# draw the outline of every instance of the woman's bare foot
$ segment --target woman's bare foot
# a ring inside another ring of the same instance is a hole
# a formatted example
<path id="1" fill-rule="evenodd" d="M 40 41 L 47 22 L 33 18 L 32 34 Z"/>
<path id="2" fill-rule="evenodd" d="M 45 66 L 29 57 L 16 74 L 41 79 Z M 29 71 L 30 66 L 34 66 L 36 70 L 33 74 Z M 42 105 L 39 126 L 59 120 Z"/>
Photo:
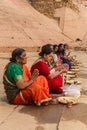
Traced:
<path id="1" fill-rule="evenodd" d="M 50 102 L 51 105 L 55 105 L 59 103 L 58 99 L 56 97 L 54 100 L 53 98 Z"/>
<path id="2" fill-rule="evenodd" d="M 41 104 L 45 106 L 49 105 L 49 102 L 44 102 Z"/>
<path id="3" fill-rule="evenodd" d="M 69 102 L 67 105 L 68 108 L 71 108 L 73 104 L 72 102 Z"/>

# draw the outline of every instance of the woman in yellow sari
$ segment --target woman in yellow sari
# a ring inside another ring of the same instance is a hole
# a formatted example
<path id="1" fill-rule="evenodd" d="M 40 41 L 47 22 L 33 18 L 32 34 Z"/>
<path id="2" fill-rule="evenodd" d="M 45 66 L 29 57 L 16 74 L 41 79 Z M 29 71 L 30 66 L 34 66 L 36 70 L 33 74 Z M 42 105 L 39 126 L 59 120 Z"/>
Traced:
<path id="1" fill-rule="evenodd" d="M 10 62 L 6 65 L 5 70 L 3 77 L 3 82 L 5 90 L 9 103 L 17 105 L 22 105 L 35 104 L 39 106 L 43 104 L 44 105 L 50 104 L 48 103 L 56 104 L 57 102 L 54 98 L 54 101 L 49 93 L 49 89 L 47 81 L 45 77 L 43 76 L 38 76 L 39 74 L 38 70 L 36 68 L 31 76 L 30 72 L 25 64 L 27 63 L 26 51 L 24 49 L 20 48 L 16 48 L 12 53 L 12 57 L 10 58 Z"/>

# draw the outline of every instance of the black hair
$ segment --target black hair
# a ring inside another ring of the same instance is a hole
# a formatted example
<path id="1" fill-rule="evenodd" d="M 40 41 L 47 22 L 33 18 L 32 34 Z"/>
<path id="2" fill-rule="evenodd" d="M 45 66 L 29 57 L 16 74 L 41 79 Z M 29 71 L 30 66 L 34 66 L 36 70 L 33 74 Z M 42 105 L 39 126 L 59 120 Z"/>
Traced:
<path id="1" fill-rule="evenodd" d="M 70 47 L 69 46 L 66 42 L 64 45 L 64 49 L 66 47 Z"/>
<path id="2" fill-rule="evenodd" d="M 17 48 L 13 50 L 10 60 L 12 62 L 16 62 L 16 57 L 20 57 L 21 55 L 25 50 L 22 48 Z"/>
<path id="3" fill-rule="evenodd" d="M 47 45 L 42 46 L 41 51 L 39 54 L 39 56 L 43 57 L 45 53 L 47 55 L 51 53 L 52 51 L 53 53 L 52 49 L 51 49 L 49 44 L 45 44 Z"/>
<path id="4" fill-rule="evenodd" d="M 62 45 L 63 46 L 65 45 L 61 43 L 58 45 L 58 48 L 57 55 L 64 55 L 64 48 L 61 49 Z"/>
<path id="5" fill-rule="evenodd" d="M 58 46 L 58 48 L 61 48 L 63 45 L 63 43 L 60 43 Z"/>
<path id="6" fill-rule="evenodd" d="M 58 47 L 57 43 L 56 45 L 55 43 L 53 46 L 54 51 L 56 47 Z"/>

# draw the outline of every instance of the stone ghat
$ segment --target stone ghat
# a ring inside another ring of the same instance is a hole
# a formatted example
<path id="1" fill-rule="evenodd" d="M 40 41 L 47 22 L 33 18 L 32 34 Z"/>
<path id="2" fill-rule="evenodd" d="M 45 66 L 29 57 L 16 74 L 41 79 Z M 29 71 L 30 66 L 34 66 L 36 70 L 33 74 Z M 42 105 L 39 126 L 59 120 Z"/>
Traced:
<path id="1" fill-rule="evenodd" d="M 41 47 L 39 46 L 35 47 L 21 47 L 23 48 L 28 52 L 39 52 Z M 16 48 L 18 47 L 0 47 L 0 53 L 4 53 L 11 52 Z M 77 51 L 86 51 L 87 53 L 87 47 L 81 47 L 78 46 L 74 47 L 70 47 L 70 49 Z"/>
<path id="2" fill-rule="evenodd" d="M 0 53 L 12 52 L 15 48 L 18 48 L 18 47 L 0 47 Z M 23 48 L 28 52 L 39 52 L 40 51 L 40 47 L 22 47 Z M 21 48 L 21 47 L 20 47 Z"/>

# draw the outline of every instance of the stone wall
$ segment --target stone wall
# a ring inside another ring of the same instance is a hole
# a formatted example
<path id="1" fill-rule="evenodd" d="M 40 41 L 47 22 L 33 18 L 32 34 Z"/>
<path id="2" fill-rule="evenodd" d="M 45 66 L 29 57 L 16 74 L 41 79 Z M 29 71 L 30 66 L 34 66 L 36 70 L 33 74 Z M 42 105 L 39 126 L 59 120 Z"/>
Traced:
<path id="1" fill-rule="evenodd" d="M 59 8 L 64 7 L 62 6 L 68 7 L 72 9 L 77 12 L 79 12 L 79 10 L 78 6 L 73 3 L 73 0 L 30 0 L 32 6 L 41 13 L 42 13 L 47 16 L 51 18 L 54 18 L 54 13 L 56 8 Z"/>
<path id="2" fill-rule="evenodd" d="M 47 16 L 51 18 L 53 17 L 54 13 L 54 5 L 53 0 L 31 0 L 31 2 L 32 6 L 36 9 L 41 13 L 42 13 Z"/>

